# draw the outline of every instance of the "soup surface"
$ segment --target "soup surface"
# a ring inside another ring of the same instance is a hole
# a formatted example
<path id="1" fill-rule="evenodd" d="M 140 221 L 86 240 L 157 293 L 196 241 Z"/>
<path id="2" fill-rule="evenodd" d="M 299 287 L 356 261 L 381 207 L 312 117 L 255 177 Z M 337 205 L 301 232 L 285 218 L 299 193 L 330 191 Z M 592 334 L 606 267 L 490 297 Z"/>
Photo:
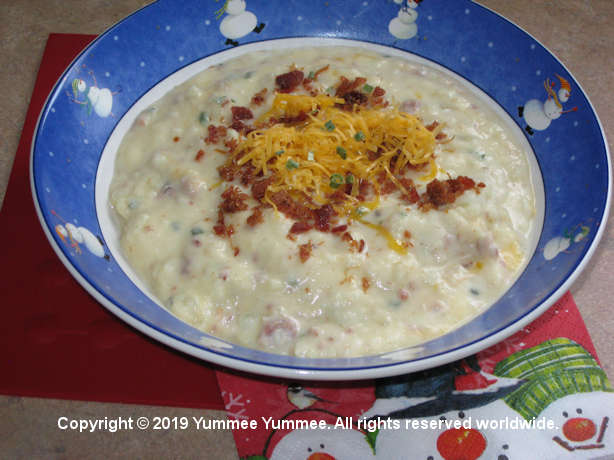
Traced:
<path id="1" fill-rule="evenodd" d="M 421 343 L 454 329 L 487 308 L 507 290 L 527 261 L 536 212 L 527 155 L 494 112 L 454 79 L 431 67 L 357 48 L 323 47 L 250 53 L 209 68 L 167 94 L 139 115 L 119 147 L 109 198 L 121 229 L 121 245 L 125 258 L 165 306 L 183 320 L 208 333 L 235 343 L 272 352 L 308 357 L 334 357 L 371 355 Z"/>

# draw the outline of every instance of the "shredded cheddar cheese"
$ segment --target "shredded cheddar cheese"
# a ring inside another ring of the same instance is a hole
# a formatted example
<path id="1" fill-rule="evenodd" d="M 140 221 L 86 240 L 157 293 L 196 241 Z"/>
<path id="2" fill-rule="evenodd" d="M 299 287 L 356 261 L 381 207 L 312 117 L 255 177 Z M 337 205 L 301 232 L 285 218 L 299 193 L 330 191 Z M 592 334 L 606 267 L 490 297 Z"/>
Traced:
<path id="1" fill-rule="evenodd" d="M 302 121 L 290 124 L 278 123 L 268 127 L 251 131 L 239 144 L 233 154 L 239 167 L 250 161 L 257 171 L 267 175 L 272 174 L 275 179 L 267 189 L 265 200 L 272 193 L 283 189 L 292 193 L 301 192 L 312 198 L 317 205 L 329 204 L 329 197 L 340 185 L 351 184 L 351 193 L 340 211 L 348 216 L 358 204 L 359 180 L 367 180 L 373 183 L 379 198 L 376 177 L 383 172 L 403 193 L 407 192 L 395 176 L 406 166 L 429 166 L 431 171 L 420 179 L 429 180 L 436 176 L 438 168 L 433 156 L 436 144 L 435 137 L 440 127 L 433 130 L 427 129 L 419 118 L 393 108 L 380 109 L 356 108 L 352 111 L 340 110 L 335 104 L 344 104 L 344 99 L 322 95 L 316 96 L 277 94 L 270 110 L 258 118 L 259 123 L 302 116 Z"/>

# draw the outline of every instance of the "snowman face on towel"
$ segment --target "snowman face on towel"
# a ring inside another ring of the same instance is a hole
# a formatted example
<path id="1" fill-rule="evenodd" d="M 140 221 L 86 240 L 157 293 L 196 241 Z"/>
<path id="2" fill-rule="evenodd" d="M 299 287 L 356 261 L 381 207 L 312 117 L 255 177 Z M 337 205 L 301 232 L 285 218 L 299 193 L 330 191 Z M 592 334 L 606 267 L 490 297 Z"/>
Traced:
<path id="1" fill-rule="evenodd" d="M 589 393 L 579 393 L 566 396 L 550 404 L 545 410 L 541 412 L 540 416 L 553 421 L 556 428 L 548 432 L 559 458 L 571 457 L 576 458 L 592 458 L 599 457 L 602 450 L 610 448 L 614 445 L 614 431 L 612 427 L 608 427 L 610 418 L 614 415 L 610 412 L 614 406 L 614 393 L 608 392 L 593 392 Z"/>
<path id="2" fill-rule="evenodd" d="M 484 406 L 472 409 L 447 412 L 436 416 L 412 420 L 416 423 L 441 423 L 441 429 L 423 427 L 418 425 L 413 429 L 411 425 L 406 429 L 380 430 L 376 440 L 376 459 L 398 459 L 398 452 L 412 452 L 411 458 L 417 460 L 452 460 L 460 458 L 467 460 L 487 459 L 510 460 L 517 458 L 531 458 L 523 454 L 522 445 L 526 443 L 521 434 L 500 430 L 477 428 L 475 422 L 478 419 L 486 420 L 493 417 L 501 418 L 507 416 L 511 418 L 519 417 L 517 413 L 510 408 L 502 400 L 497 400 Z M 456 420 L 459 425 L 464 421 L 467 425 L 456 429 L 453 424 Z M 405 427 L 405 420 L 401 420 L 401 425 Z M 445 425 L 446 420 L 450 425 Z"/>
<path id="3" fill-rule="evenodd" d="M 365 435 L 358 431 L 349 429 L 335 429 L 333 425 L 328 425 L 328 429 L 315 429 L 295 430 L 286 435 L 275 447 L 269 460 L 285 460 L 289 459 L 304 460 L 349 460 L 374 458 L 373 453 L 365 438 Z"/>

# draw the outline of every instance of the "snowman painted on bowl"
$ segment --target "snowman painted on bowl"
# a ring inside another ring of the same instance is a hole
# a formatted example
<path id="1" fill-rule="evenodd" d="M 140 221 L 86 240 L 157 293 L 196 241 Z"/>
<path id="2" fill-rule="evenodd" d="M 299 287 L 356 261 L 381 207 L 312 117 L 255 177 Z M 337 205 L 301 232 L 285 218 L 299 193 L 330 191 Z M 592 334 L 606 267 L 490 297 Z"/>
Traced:
<path id="1" fill-rule="evenodd" d="M 416 11 L 419 1 L 411 0 L 407 0 L 406 5 L 401 7 L 396 17 L 391 20 L 388 25 L 388 29 L 389 33 L 398 39 L 404 39 L 402 40 L 413 38 L 417 33 L 417 27 L 416 22 L 418 15 Z M 405 0 L 395 0 L 396 5 L 405 3 Z"/>
<path id="2" fill-rule="evenodd" d="M 56 233 L 63 243 L 74 249 L 76 254 L 81 254 L 81 244 L 92 254 L 97 257 L 103 258 L 106 260 L 110 260 L 110 256 L 105 253 L 104 246 L 101 238 L 95 235 L 89 230 L 82 226 L 78 227 L 71 223 L 66 221 L 52 209 L 51 213 L 60 220 L 62 221 L 62 224 L 57 224 L 54 229 Z"/>
<path id="3" fill-rule="evenodd" d="M 89 115 L 93 112 L 102 118 L 105 118 L 109 116 L 113 116 L 112 110 L 113 102 L 113 97 L 122 90 L 112 91 L 108 88 L 101 88 L 99 87 L 94 74 L 92 70 L 88 70 L 88 75 L 93 79 L 93 85 L 88 86 L 85 80 L 80 78 L 76 78 L 71 82 L 72 95 L 67 91 L 67 95 L 72 102 L 85 106 Z M 84 94 L 84 100 L 80 99 L 80 94 Z"/>
<path id="4" fill-rule="evenodd" d="M 252 32 L 260 33 L 265 26 L 264 22 L 259 24 L 255 14 L 246 10 L 246 4 L 245 0 L 226 0 L 223 6 L 216 12 L 216 18 L 221 17 L 225 12 L 226 14 L 219 27 L 220 32 L 226 39 L 225 44 L 235 46 L 239 44 L 236 40 L 245 36 Z"/>
<path id="5" fill-rule="evenodd" d="M 557 93 L 554 90 L 556 84 L 548 78 L 544 83 L 544 87 L 548 95 L 547 100 L 543 102 L 537 99 L 532 99 L 528 101 L 522 106 L 518 107 L 518 115 L 523 118 L 527 124 L 525 129 L 529 135 L 533 135 L 535 130 L 541 131 L 547 129 L 550 125 L 552 121 L 558 119 L 562 114 L 577 111 L 577 107 L 567 110 L 563 110 L 563 103 L 568 102 L 571 92 L 571 87 L 568 81 L 557 74 L 556 76 L 560 82 L 560 88 Z"/>
<path id="6" fill-rule="evenodd" d="M 374 442 L 377 459 L 399 458 L 399 453 L 405 453 L 415 460 L 491 459 L 504 460 L 536 458 L 542 459 L 583 458 L 595 458 L 614 453 L 614 434 L 607 426 L 610 418 L 614 413 L 614 393 L 603 371 L 589 353 L 576 343 L 564 337 L 544 342 L 534 347 L 514 353 L 498 363 L 492 375 L 481 371 L 474 365 L 461 376 L 458 372 L 458 363 L 433 370 L 419 376 L 410 376 L 408 381 L 388 381 L 377 386 L 374 406 L 363 415 L 370 419 L 392 417 L 410 424 L 408 429 L 379 431 Z M 458 387 L 459 379 L 472 379 L 483 387 L 474 388 L 465 381 L 465 389 Z M 426 423 L 435 428 L 420 427 L 419 423 Z"/>

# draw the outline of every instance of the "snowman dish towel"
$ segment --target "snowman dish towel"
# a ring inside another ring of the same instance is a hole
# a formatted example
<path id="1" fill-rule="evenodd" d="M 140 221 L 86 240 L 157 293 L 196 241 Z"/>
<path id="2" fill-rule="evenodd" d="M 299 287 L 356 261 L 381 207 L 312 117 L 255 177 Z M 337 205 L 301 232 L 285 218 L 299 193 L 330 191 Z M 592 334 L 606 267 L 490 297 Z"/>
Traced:
<path id="1" fill-rule="evenodd" d="M 614 459 L 614 428 L 609 421 L 614 415 L 614 390 L 595 357 L 594 349 L 571 295 L 567 294 L 539 319 L 510 338 L 478 354 L 454 363 L 417 373 L 377 381 L 328 383 L 284 382 L 218 372 L 218 380 L 230 420 L 250 420 L 250 428 L 238 428 L 233 432 L 241 459 L 253 460 L 272 459 L 337 460 L 346 459 L 487 460 L 538 459 Z"/>

